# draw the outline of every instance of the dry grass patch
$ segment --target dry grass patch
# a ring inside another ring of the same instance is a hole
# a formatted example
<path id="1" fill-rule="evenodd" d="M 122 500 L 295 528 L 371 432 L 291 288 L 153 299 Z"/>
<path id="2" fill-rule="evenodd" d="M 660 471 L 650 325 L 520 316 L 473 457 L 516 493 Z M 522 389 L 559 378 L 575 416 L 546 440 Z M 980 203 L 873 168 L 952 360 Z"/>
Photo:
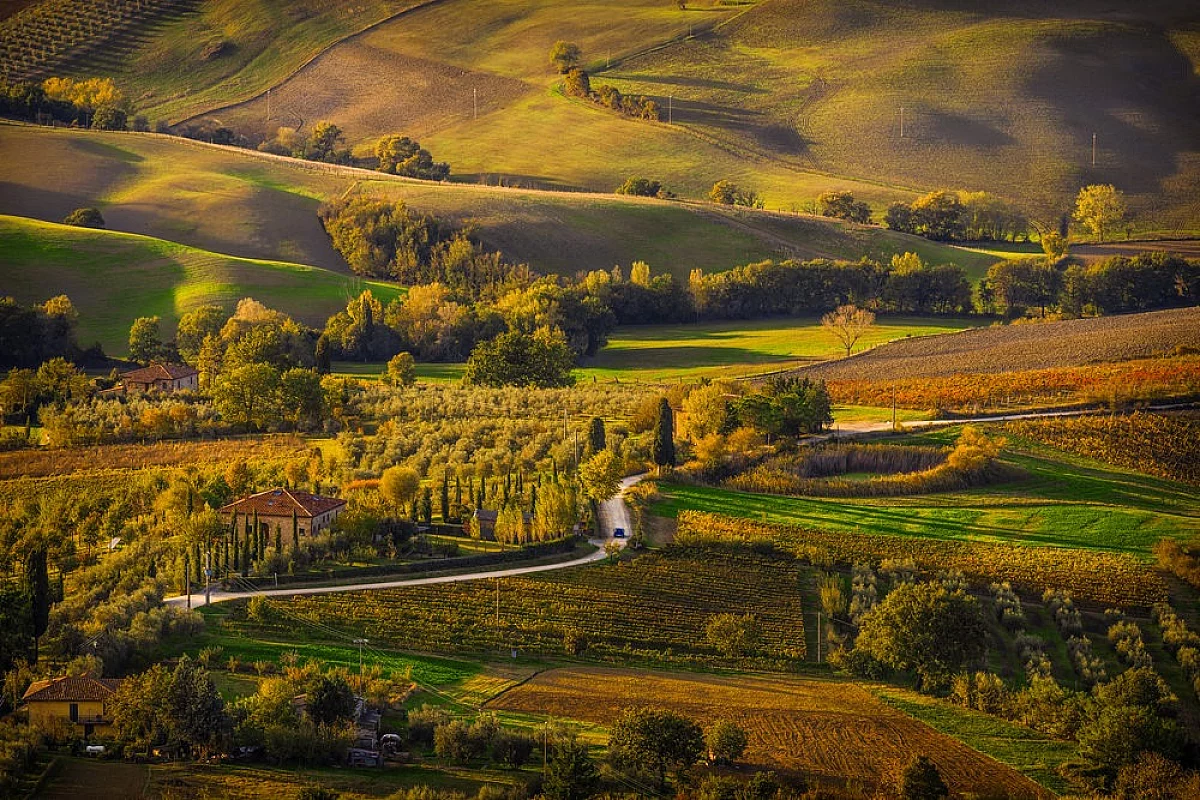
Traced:
<path id="1" fill-rule="evenodd" d="M 679 676 L 620 669 L 575 668 L 550 670 L 488 702 L 488 708 L 579 719 L 607 726 L 622 708 L 635 704 L 652 704 L 670 708 L 706 724 L 720 718 L 732 719 L 749 732 L 748 762 L 756 766 L 873 785 L 892 764 L 919 753 L 932 757 L 953 791 L 1035 798 L 1046 794 L 1037 785 L 1007 767 L 885 705 L 860 686 L 843 682 L 763 676 L 722 677 L 697 675 Z"/>

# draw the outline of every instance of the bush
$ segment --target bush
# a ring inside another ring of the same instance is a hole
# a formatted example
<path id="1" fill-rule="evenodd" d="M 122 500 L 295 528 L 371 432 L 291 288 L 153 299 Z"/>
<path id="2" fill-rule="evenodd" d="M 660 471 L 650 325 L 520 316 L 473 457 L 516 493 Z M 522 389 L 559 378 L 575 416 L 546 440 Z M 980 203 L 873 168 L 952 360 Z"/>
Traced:
<path id="1" fill-rule="evenodd" d="M 645 178 L 631 177 L 615 190 L 617 194 L 636 196 L 667 198 L 673 198 L 675 195 L 667 190 L 659 181 Z"/>
<path id="2" fill-rule="evenodd" d="M 92 228 L 104 228 L 106 224 L 99 210 L 94 207 L 77 208 L 64 218 L 63 223 L 69 225 Z"/>

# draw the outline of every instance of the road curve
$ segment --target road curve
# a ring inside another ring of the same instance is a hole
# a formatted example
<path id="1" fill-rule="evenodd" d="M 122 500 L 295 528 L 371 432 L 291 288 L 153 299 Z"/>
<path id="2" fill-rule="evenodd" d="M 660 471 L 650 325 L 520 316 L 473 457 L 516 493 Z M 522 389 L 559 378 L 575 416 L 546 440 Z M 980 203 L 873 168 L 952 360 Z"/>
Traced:
<path id="1" fill-rule="evenodd" d="M 617 496 L 601 504 L 598 511 L 605 536 L 588 540 L 598 548 L 586 556 L 559 563 L 512 567 L 490 571 L 364 583 L 353 583 L 314 587 L 299 586 L 250 592 L 231 592 L 220 589 L 212 589 L 209 603 L 218 603 L 247 598 L 256 595 L 271 597 L 285 597 L 355 591 L 376 590 L 509 577 L 561 569 L 597 562 L 606 558 L 604 545 L 613 540 L 623 548 L 627 539 L 612 539 L 613 527 L 623 527 L 628 532 L 632 531 L 631 517 L 622 496 L 625 490 L 637 483 L 645 477 L 645 473 L 622 479 L 620 492 Z M 191 607 L 196 608 L 206 604 L 204 591 L 191 594 L 165 598 L 164 604 L 179 608 L 187 607 L 190 599 Z"/>

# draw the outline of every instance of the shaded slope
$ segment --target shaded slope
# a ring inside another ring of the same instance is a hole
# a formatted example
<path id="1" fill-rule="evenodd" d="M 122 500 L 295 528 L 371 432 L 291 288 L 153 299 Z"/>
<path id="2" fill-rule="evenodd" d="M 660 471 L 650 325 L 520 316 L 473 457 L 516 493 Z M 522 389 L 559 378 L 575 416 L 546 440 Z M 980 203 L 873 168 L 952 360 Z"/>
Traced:
<path id="1" fill-rule="evenodd" d="M 237 258 L 138 235 L 72 227 L 9 216 L 0 216 L 0 295 L 10 295 L 24 303 L 40 302 L 55 294 L 67 294 L 80 312 L 80 339 L 84 344 L 99 340 L 109 353 L 126 352 L 129 326 L 137 316 L 161 315 L 164 336 L 172 336 L 179 316 L 191 308 L 215 302 L 231 311 L 240 298 L 253 297 L 310 325 L 322 326 L 330 315 L 344 307 L 348 299 L 368 286 L 384 303 L 403 292 L 398 286 L 361 281 L 346 275 L 292 263 Z"/>
<path id="2" fill-rule="evenodd" d="M 657 272 L 672 271 L 683 280 L 693 267 L 716 272 L 763 258 L 837 256 L 855 259 L 866 253 L 886 254 L 919 245 L 930 262 L 986 263 L 992 258 L 874 230 L 864 231 L 807 216 L 739 214 L 715 207 L 606 195 L 535 191 L 400 179 L 368 171 L 315 164 L 157 135 L 103 133 L 0 124 L 0 212 L 57 221 L 78 206 L 99 205 L 111 229 L 142 233 L 204 249 L 238 256 L 296 262 L 346 271 L 315 215 L 320 202 L 358 191 L 403 200 L 415 209 L 475 225 L 479 238 L 515 261 L 526 262 L 539 271 L 569 275 L 645 259 Z M 38 171 L 25 168 L 29 163 L 43 164 Z"/>

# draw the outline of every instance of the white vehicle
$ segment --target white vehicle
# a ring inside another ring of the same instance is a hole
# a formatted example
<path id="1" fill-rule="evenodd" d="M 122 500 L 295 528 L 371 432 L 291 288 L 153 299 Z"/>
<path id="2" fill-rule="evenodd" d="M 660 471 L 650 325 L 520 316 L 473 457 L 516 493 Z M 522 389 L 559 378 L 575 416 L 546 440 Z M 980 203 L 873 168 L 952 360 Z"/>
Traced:
<path id="1" fill-rule="evenodd" d="M 106 751 L 105 746 L 99 745 L 86 745 L 85 750 L 86 754 L 90 756 L 98 756 L 103 755 Z"/>

